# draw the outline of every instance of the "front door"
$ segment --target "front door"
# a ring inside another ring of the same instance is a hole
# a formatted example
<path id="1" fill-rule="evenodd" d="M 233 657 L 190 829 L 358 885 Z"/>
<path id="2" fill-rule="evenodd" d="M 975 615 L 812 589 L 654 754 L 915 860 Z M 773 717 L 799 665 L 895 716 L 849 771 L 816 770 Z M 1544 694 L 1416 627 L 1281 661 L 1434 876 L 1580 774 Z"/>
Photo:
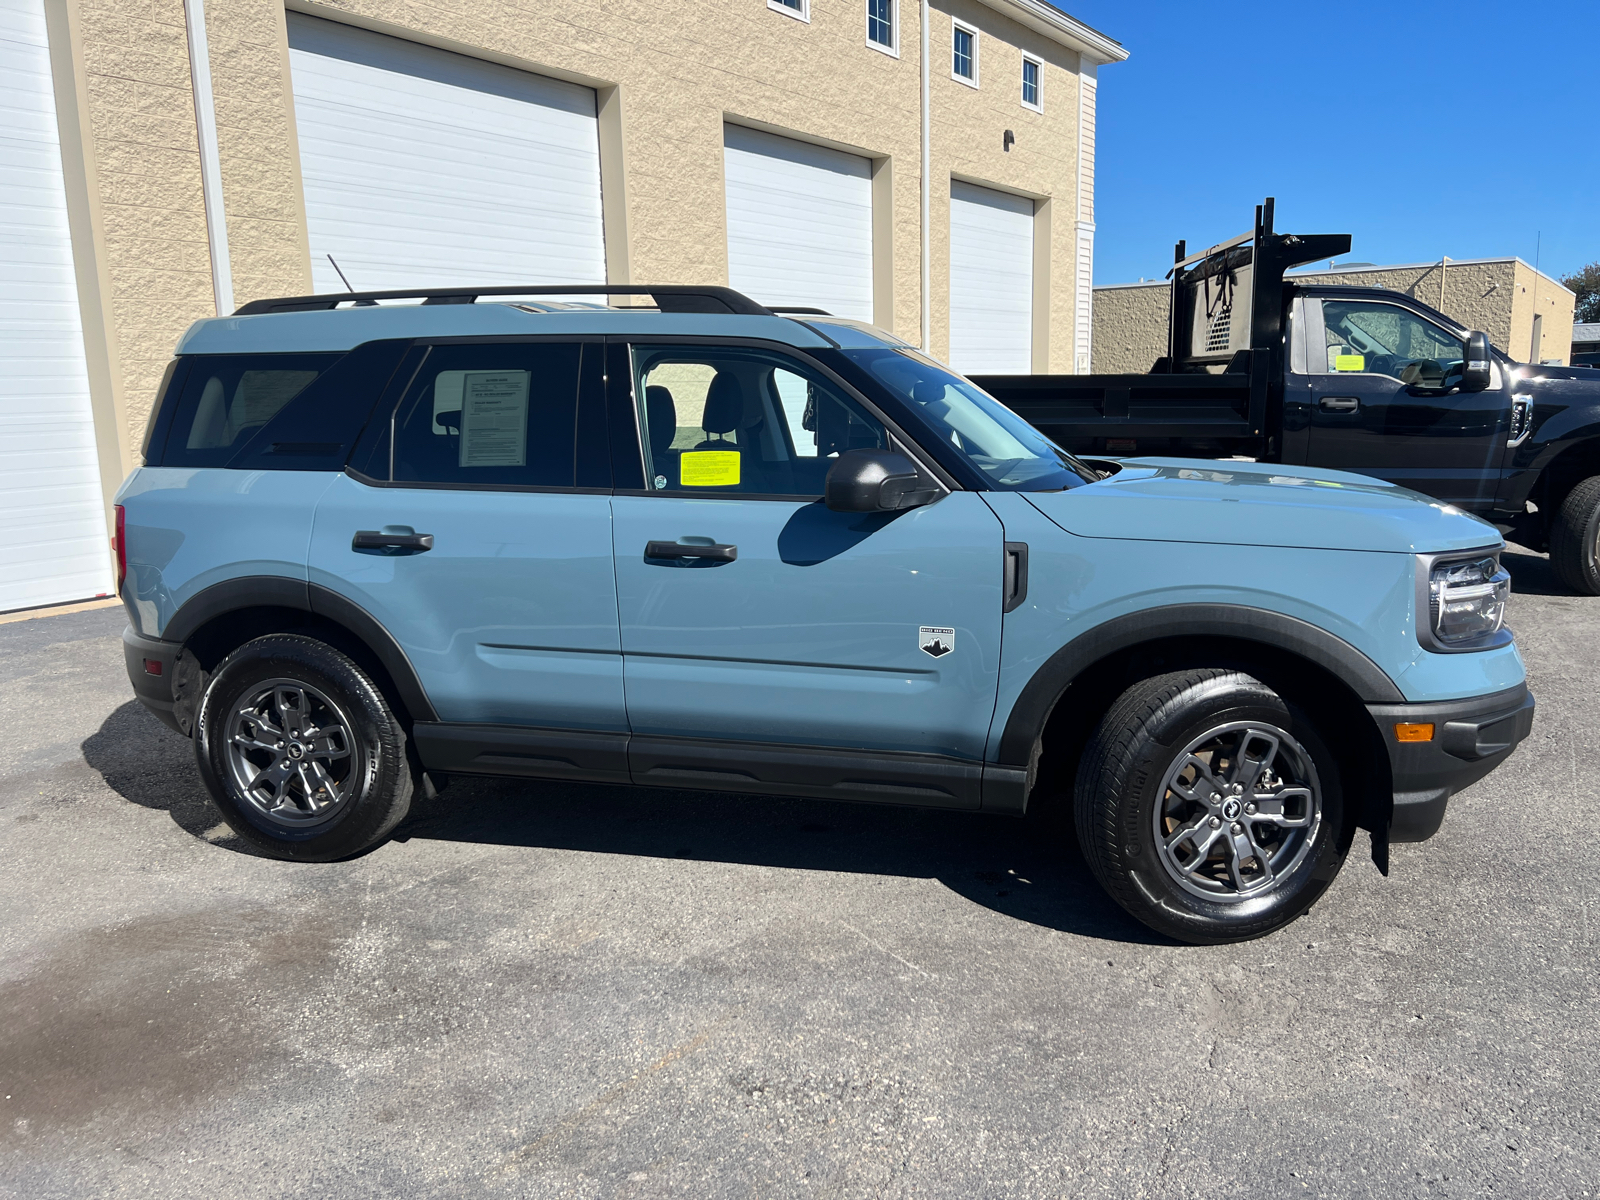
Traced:
<path id="1" fill-rule="evenodd" d="M 957 492 L 902 514 L 833 513 L 820 500 L 825 472 L 844 449 L 889 446 L 886 428 L 859 399 L 815 365 L 777 351 L 729 346 L 640 344 L 631 346 L 631 378 L 611 378 L 639 398 L 646 490 L 613 497 L 617 585 L 629 724 L 637 735 L 913 752 L 980 761 L 995 704 L 1002 604 L 1003 530 L 977 493 Z"/>
<path id="2" fill-rule="evenodd" d="M 611 552 L 608 448 L 603 423 L 602 343 L 526 339 L 427 346 L 397 403 L 378 412 L 352 467 L 332 485 L 317 507 L 310 556 L 310 580 L 365 609 L 398 641 L 442 721 L 621 733 L 626 728 Z"/>
<path id="3" fill-rule="evenodd" d="M 1308 463 L 1376 476 L 1479 513 L 1494 507 L 1510 412 L 1500 388 L 1469 394 L 1458 389 L 1464 346 L 1454 333 L 1394 303 L 1329 298 L 1321 301 L 1323 337 L 1308 339 L 1311 427 Z"/>

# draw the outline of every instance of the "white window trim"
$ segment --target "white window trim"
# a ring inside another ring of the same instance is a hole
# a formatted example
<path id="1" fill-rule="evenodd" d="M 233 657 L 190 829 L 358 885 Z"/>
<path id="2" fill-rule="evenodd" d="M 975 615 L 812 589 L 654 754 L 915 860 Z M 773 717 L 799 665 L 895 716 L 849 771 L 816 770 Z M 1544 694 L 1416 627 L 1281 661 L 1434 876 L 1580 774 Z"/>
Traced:
<path id="1" fill-rule="evenodd" d="M 810 0 L 800 0 L 800 6 L 798 10 L 782 3 L 778 0 L 767 0 L 767 8 L 792 18 L 810 24 Z"/>
<path id="2" fill-rule="evenodd" d="M 869 37 L 865 38 L 867 47 L 896 59 L 900 58 L 900 43 L 901 29 L 899 0 L 891 0 L 890 7 L 893 45 L 889 47 L 874 41 Z"/>
<path id="3" fill-rule="evenodd" d="M 975 89 L 979 89 L 980 63 L 980 30 L 956 18 L 952 18 L 951 66 L 950 75 L 953 80 Z M 954 63 L 954 39 L 957 28 L 971 34 L 972 42 L 972 52 L 971 56 L 973 73 L 970 78 L 956 73 Z"/>
<path id="4" fill-rule="evenodd" d="M 1023 63 L 1033 63 L 1037 71 L 1037 87 L 1038 103 L 1029 103 L 1022 95 L 1022 79 L 1020 73 L 1018 81 L 1020 102 L 1025 109 L 1043 114 L 1043 79 L 1044 75 L 1043 64 L 1041 60 L 1025 52 L 1022 56 Z"/>

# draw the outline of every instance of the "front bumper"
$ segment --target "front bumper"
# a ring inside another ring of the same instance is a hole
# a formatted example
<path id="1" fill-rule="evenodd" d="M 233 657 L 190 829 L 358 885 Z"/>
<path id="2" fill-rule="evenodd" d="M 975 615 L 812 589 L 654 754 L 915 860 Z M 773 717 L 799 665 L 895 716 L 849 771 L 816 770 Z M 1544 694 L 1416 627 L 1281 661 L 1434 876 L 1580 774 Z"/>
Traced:
<path id="1" fill-rule="evenodd" d="M 1391 705 L 1367 705 L 1388 749 L 1393 777 L 1394 806 L 1388 835 L 1391 842 L 1420 842 L 1432 836 L 1441 825 L 1450 796 L 1484 777 L 1506 760 L 1531 730 L 1536 702 L 1524 683 L 1514 688 L 1465 700 Z M 1401 724 L 1432 724 L 1434 736 L 1426 742 L 1399 742 L 1394 726 Z"/>
<path id="2" fill-rule="evenodd" d="M 180 733 L 184 732 L 174 712 L 175 705 L 173 683 L 177 657 L 182 648 L 179 644 L 146 637 L 135 632 L 131 625 L 124 629 L 123 638 L 126 668 L 136 696 L 149 710 L 167 725 Z"/>

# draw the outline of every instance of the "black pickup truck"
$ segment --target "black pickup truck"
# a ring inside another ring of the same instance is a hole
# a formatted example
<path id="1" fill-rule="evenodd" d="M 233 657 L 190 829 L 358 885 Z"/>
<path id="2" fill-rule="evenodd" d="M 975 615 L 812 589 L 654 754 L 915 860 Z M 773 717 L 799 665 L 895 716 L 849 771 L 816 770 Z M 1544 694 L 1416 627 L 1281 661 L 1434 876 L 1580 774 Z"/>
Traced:
<path id="1" fill-rule="evenodd" d="M 1333 468 L 1371 475 L 1417 490 L 1485 518 L 1522 545 L 1549 552 L 1554 570 L 1575 591 L 1600 596 L 1600 370 L 1517 363 L 1475 332 L 1410 296 L 1389 290 L 1304 283 L 1285 278 L 1286 270 L 1349 252 L 1351 236 L 1276 234 L 1271 198 L 1257 208 L 1254 230 L 1190 257 L 1178 242 L 1172 278 L 1168 351 L 1145 375 L 974 376 L 974 381 L 1070 451 L 1097 456 L 1249 457 L 1262 461 Z"/>

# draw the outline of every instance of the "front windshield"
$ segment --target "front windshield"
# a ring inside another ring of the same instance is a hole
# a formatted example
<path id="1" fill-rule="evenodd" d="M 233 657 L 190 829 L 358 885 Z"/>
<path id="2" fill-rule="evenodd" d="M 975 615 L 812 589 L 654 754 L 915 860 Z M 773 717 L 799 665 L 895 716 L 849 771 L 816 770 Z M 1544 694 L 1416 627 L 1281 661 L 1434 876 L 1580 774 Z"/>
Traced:
<path id="1" fill-rule="evenodd" d="M 1075 459 L 1006 407 L 968 381 L 913 348 L 846 349 L 842 352 L 908 403 L 938 435 L 960 451 L 998 490 L 1053 491 L 1075 487 L 1099 478 L 1099 474 Z"/>

